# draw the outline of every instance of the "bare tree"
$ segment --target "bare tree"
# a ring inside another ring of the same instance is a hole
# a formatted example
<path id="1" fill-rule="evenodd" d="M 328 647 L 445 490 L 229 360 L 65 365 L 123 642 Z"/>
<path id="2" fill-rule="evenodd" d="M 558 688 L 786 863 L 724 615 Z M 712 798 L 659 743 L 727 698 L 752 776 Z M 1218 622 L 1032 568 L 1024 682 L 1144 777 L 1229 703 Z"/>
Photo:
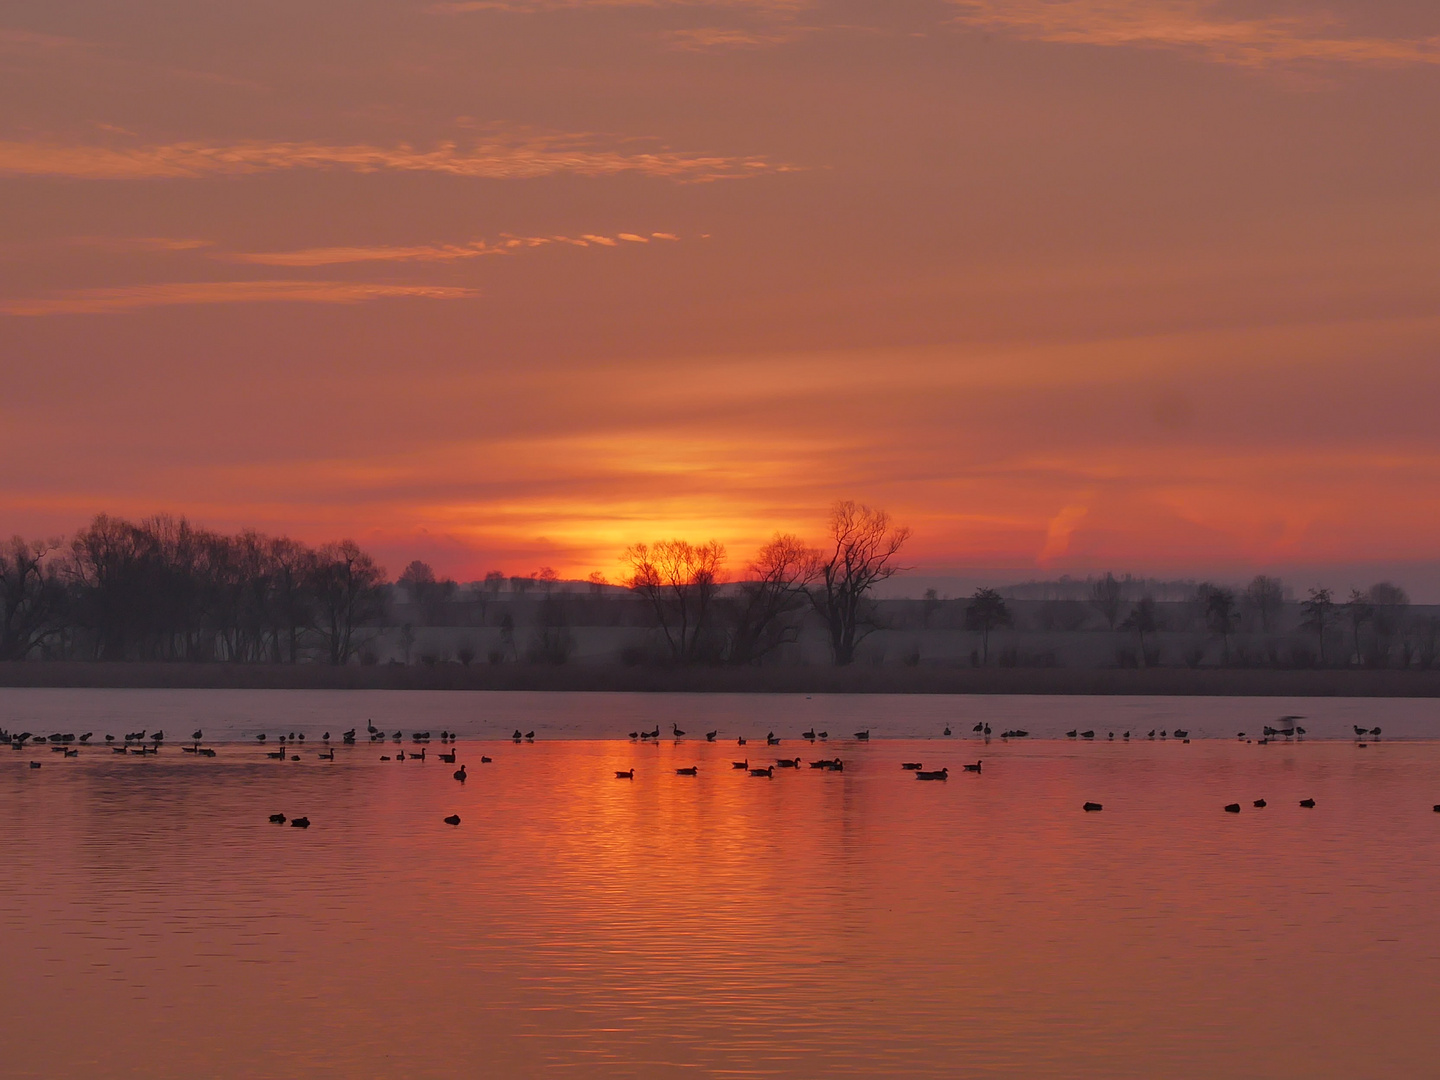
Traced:
<path id="1" fill-rule="evenodd" d="M 1371 586 L 1367 593 L 1367 598 L 1371 608 L 1371 621 L 1374 632 L 1375 647 L 1371 659 L 1372 666 L 1383 666 L 1388 662 L 1394 639 L 1406 629 L 1410 600 L 1404 589 L 1390 582 L 1381 582 Z"/>
<path id="2" fill-rule="evenodd" d="M 1245 606 L 1257 616 L 1263 633 L 1270 633 L 1275 627 L 1284 603 L 1284 589 L 1280 579 L 1263 575 L 1256 575 L 1245 589 L 1243 596 Z"/>
<path id="3" fill-rule="evenodd" d="M 1012 616 L 1003 598 L 996 590 L 988 588 L 977 588 L 965 611 L 966 629 L 982 634 L 982 664 L 988 665 L 988 639 L 993 630 L 1011 623 Z"/>
<path id="4" fill-rule="evenodd" d="M 1110 630 L 1114 631 L 1119 623 L 1121 610 L 1124 600 L 1124 591 L 1122 583 L 1116 579 L 1112 573 L 1108 573 L 1103 577 L 1090 583 L 1090 602 L 1101 614 Z"/>
<path id="5" fill-rule="evenodd" d="M 797 637 L 796 615 L 809 604 L 807 588 L 819 575 L 819 553 L 793 535 L 776 533 L 747 567 L 747 580 L 741 585 L 731 624 L 728 652 L 729 663 L 740 665 L 759 663 L 768 652 Z"/>
<path id="6" fill-rule="evenodd" d="M 1350 625 L 1354 647 L 1354 661 L 1359 664 L 1363 659 L 1360 636 L 1362 627 L 1373 620 L 1374 610 L 1367 594 L 1353 588 L 1344 606 L 1346 618 Z"/>
<path id="7" fill-rule="evenodd" d="M 1229 638 L 1234 633 L 1237 616 L 1235 594 L 1231 591 L 1209 583 L 1202 583 L 1197 589 L 1196 598 L 1204 613 L 1207 629 L 1222 637 L 1222 662 L 1228 666 L 1230 659 Z"/>
<path id="8" fill-rule="evenodd" d="M 1146 646 L 1146 635 L 1158 632 L 1159 622 L 1156 602 L 1150 595 L 1144 595 L 1121 624 L 1119 628 L 1135 632 L 1137 639 L 1140 666 L 1149 666 L 1150 661 Z"/>
<path id="9" fill-rule="evenodd" d="M 701 651 L 711 606 L 723 577 L 723 567 L 726 557 L 725 548 L 713 540 L 700 546 L 678 539 L 633 545 L 622 556 L 631 569 L 628 586 L 649 601 L 675 662 L 687 662 L 697 659 Z"/>
<path id="10" fill-rule="evenodd" d="M 59 619 L 64 599 L 64 590 L 50 556 L 59 548 L 60 541 L 28 542 L 15 535 L 0 552 L 0 660 L 21 660 L 62 628 Z"/>
<path id="11" fill-rule="evenodd" d="M 1306 600 L 1301 603 L 1302 624 L 1305 628 L 1313 630 L 1317 636 L 1319 662 L 1322 667 L 1326 666 L 1325 637 L 1335 618 L 1335 605 L 1331 590 L 1317 587 L 1310 589 Z"/>
<path id="12" fill-rule="evenodd" d="M 384 571 L 351 540 L 321 548 L 313 570 L 313 591 L 317 603 L 319 632 L 325 644 L 330 664 L 340 666 L 348 663 L 361 646 L 360 631 L 365 624 L 384 613 L 380 587 L 385 578 Z"/>
<path id="13" fill-rule="evenodd" d="M 829 634 L 834 662 L 838 667 L 853 663 L 856 646 L 876 628 L 869 611 L 869 594 L 874 585 L 891 577 L 901 569 L 893 561 L 910 536 L 909 527 L 893 527 L 888 514 L 848 500 L 839 502 L 830 511 L 828 551 L 821 554 L 817 587 L 810 591 L 812 602 L 825 623 Z"/>
<path id="14" fill-rule="evenodd" d="M 589 591 L 592 596 L 599 597 L 603 595 L 605 590 L 609 583 L 605 574 L 597 570 L 590 573 L 587 578 Z"/>

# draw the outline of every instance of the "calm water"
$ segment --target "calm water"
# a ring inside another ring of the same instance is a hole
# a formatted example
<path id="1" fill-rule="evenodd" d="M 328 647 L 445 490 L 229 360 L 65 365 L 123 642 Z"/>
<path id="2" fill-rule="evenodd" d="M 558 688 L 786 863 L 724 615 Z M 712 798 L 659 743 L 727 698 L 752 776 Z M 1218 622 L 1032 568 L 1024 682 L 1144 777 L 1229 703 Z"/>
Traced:
<path id="1" fill-rule="evenodd" d="M 1163 715 L 1215 734 L 1291 712 L 1312 715 L 1311 730 L 1365 714 L 1388 731 L 1364 749 L 1337 739 L 1261 746 L 1229 740 L 1109 742 L 832 739 L 824 751 L 787 739 L 781 746 L 556 739 L 523 745 L 465 737 L 457 747 L 473 778 L 462 788 L 431 744 L 427 761 L 380 762 L 394 745 L 340 748 L 336 760 L 268 761 L 253 744 L 220 743 L 216 759 L 198 759 L 172 746 L 144 759 L 89 748 L 72 760 L 46 750 L 0 751 L 0 809 L 9 837 L 0 888 L 5 963 L 0 967 L 1 1075 L 190 1077 L 735 1076 L 1387 1077 L 1433 1075 L 1440 1047 L 1432 1022 L 1439 1008 L 1440 744 L 1422 740 L 1431 703 L 1021 699 L 791 699 L 458 695 L 465 717 L 443 721 L 442 695 L 182 693 L 163 704 L 151 693 L 0 693 L 7 728 L 21 716 L 62 731 L 163 725 L 248 734 L 261 718 L 272 733 L 371 715 L 389 727 L 565 729 L 596 737 L 654 723 L 789 732 L 820 714 L 831 727 L 869 726 L 879 734 L 1004 708 L 1035 732 Z M 842 756 L 846 771 L 786 770 L 759 780 L 730 767 L 790 754 Z M 899 768 L 902 760 L 957 767 L 980 757 L 985 771 L 922 784 Z M 311 817 L 309 831 L 268 824 L 274 811 Z"/>

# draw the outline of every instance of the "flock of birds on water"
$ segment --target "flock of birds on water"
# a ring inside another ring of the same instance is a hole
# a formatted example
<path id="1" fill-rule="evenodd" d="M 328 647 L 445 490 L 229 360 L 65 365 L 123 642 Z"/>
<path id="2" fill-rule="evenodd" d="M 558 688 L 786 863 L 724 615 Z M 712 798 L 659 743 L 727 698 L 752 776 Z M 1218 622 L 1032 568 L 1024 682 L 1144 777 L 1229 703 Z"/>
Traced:
<path id="1" fill-rule="evenodd" d="M 12 733 L 0 727 L 0 742 L 7 742 L 15 750 L 44 745 L 67 758 L 79 757 L 79 747 L 89 745 L 94 733 L 56 733 L 42 737 L 28 731 Z M 165 741 L 164 730 L 125 733 L 122 739 L 106 733 L 103 743 L 117 755 L 157 756 Z M 1308 731 L 1298 723 L 1304 716 L 1286 715 L 1276 722 L 1287 726 L 1264 725 L 1258 738 L 1238 731 L 1237 740 L 1265 745 L 1274 739 L 1304 739 Z M 299 761 L 305 733 L 280 733 L 270 751 L 266 732 L 255 737 L 267 759 Z M 801 769 L 803 758 L 781 758 L 766 766 L 752 765 L 748 757 L 731 763 L 732 769 L 756 778 L 774 779 L 776 769 Z M 403 747 L 379 757 L 382 762 L 414 760 L 425 761 L 432 735 L 428 730 L 411 732 L 409 755 Z M 921 762 L 902 762 L 900 767 L 921 781 L 946 781 L 951 773 L 948 767 L 926 770 Z M 179 750 L 200 757 L 216 758 L 217 750 L 203 745 L 203 730 L 196 729 Z M 442 729 L 439 737 L 441 745 L 450 747 L 435 755 L 442 763 L 456 764 L 458 734 Z M 391 736 L 367 721 L 367 742 L 404 744 L 404 732 L 396 730 Z M 1357 747 L 1364 748 L 1382 735 L 1382 728 L 1352 725 Z M 1146 740 L 1177 740 L 1189 744 L 1189 730 L 1148 730 Z M 276 813 L 269 816 L 270 823 L 305 829 L 311 825 L 309 818 Z M 842 773 L 846 767 L 840 756 L 807 762 L 810 769 Z M 661 737 L 658 725 L 654 730 L 629 732 L 629 740 L 638 743 L 660 743 Z M 322 736 L 318 759 L 335 761 L 335 751 L 328 730 Z M 829 731 L 804 731 L 800 737 L 812 745 L 829 740 Z M 1096 740 L 1097 731 L 1072 729 L 1064 733 L 1068 740 Z M 990 723 L 977 722 L 971 730 L 988 744 L 994 734 Z M 535 732 L 515 729 L 511 737 L 516 745 L 535 742 Z M 1029 738 L 1028 730 L 1008 729 L 998 733 L 1002 741 Z M 357 744 L 357 728 L 340 733 L 343 746 Z M 454 780 L 464 785 L 468 780 L 467 765 L 461 764 L 453 773 Z M 614 770 L 615 779 L 634 781 L 636 769 Z M 675 768 L 676 776 L 698 776 L 698 765 Z M 983 761 L 962 765 L 962 772 L 981 774 Z M 1087 800 L 1081 808 L 1087 813 L 1103 811 L 1103 804 Z M 765 746 L 779 746 L 783 740 L 772 731 L 765 736 Z M 671 736 L 677 743 L 686 737 L 686 732 L 673 723 Z M 462 819 L 455 813 L 442 819 L 446 825 L 459 826 Z M 1239 814 L 1242 808 L 1238 802 L 1223 806 L 1224 813 Z M 869 742 L 869 729 L 852 733 L 856 741 Z M 1310 797 L 1299 801 L 1300 808 L 1313 809 L 1317 801 Z M 720 733 L 716 729 L 705 733 L 705 741 L 715 743 Z M 1266 809 L 1267 801 L 1263 798 L 1252 801 L 1254 809 Z M 1120 734 L 1121 742 L 1129 742 L 1133 735 L 1128 729 Z M 43 763 L 32 759 L 28 768 L 38 771 Z M 736 745 L 746 747 L 748 739 L 739 735 Z M 1117 733 L 1108 731 L 1105 740 L 1114 742 Z M 481 755 L 480 764 L 492 763 L 492 757 Z M 952 727 L 946 726 L 942 736 L 952 737 Z M 1433 810 L 1440 814 L 1440 803 Z"/>

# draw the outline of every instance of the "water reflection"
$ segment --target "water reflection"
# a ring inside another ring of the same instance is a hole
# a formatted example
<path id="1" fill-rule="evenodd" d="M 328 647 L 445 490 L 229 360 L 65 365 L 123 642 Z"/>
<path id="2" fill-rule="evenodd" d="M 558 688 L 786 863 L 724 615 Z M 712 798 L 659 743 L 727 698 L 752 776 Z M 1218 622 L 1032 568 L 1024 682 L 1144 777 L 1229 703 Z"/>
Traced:
<path id="1" fill-rule="evenodd" d="M 1421 1075 L 1430 1068 L 1440 935 L 1430 910 L 1436 882 L 1440 746 L 1428 743 L 1246 745 L 1238 743 L 992 743 L 981 776 L 957 773 L 972 747 L 938 742 L 830 742 L 846 771 L 778 770 L 773 781 L 731 769 L 735 746 L 692 741 L 644 745 L 616 742 L 459 743 L 472 779 L 462 787 L 438 760 L 381 763 L 377 746 L 341 747 L 335 761 L 272 762 L 248 745 L 199 760 L 169 748 L 145 760 L 88 749 L 76 760 L 31 753 L 0 756 L 0 808 L 13 836 L 0 884 L 0 916 L 9 929 L 0 1008 L 23 1038 L 7 1040 L 6 1076 L 673 1076 L 1206 1076 Z M 906 759 L 956 771 L 946 783 L 920 783 L 898 766 Z M 269 824 L 274 811 L 310 816 L 308 831 Z"/>

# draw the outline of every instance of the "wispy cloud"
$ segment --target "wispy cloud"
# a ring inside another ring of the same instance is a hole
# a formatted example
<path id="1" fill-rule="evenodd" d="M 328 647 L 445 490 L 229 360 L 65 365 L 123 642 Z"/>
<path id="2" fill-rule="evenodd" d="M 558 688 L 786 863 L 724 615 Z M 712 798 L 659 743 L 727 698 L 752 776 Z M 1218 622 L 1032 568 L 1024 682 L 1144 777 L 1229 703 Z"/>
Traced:
<path id="1" fill-rule="evenodd" d="M 1142 47 L 1193 50 L 1219 62 L 1255 66 L 1279 63 L 1316 62 L 1379 65 L 1440 64 L 1440 36 L 1412 37 L 1378 37 L 1347 33 L 1343 19 L 1318 9 L 1302 15 L 1237 16 L 1232 6 L 1213 0 L 951 0 L 958 8 L 957 22 L 1042 41 L 1116 47 Z"/>
<path id="2" fill-rule="evenodd" d="M 0 175 L 59 176 L 86 179 L 140 180 L 250 174 L 293 169 L 338 169 L 364 173 L 383 171 L 417 171 L 487 179 L 521 179 L 563 174 L 596 177 L 630 174 L 681 181 L 701 182 L 787 170 L 788 166 L 772 164 L 762 157 L 740 157 L 633 148 L 637 140 L 627 140 L 624 147 L 605 146 L 597 134 L 525 134 L 482 140 L 468 147 L 446 141 L 427 151 L 403 144 L 392 147 L 359 144 L 342 145 L 313 142 L 248 142 L 224 144 L 184 142 L 145 146 L 109 146 L 0 141 Z"/>
<path id="3" fill-rule="evenodd" d="M 375 284 L 323 281 L 289 281 L 279 280 L 164 283 L 68 291 L 50 296 L 0 302 L 0 313 L 18 316 L 42 316 L 68 314 L 107 314 L 160 306 L 270 302 L 292 302 L 350 304 L 385 298 L 459 299 L 476 295 L 475 290 L 455 287 Z"/>
<path id="4" fill-rule="evenodd" d="M 560 10 L 591 10 L 611 8 L 659 8 L 690 7 L 727 8 L 765 12 L 791 12 L 814 6 L 815 0 L 450 0 L 431 4 L 427 10 L 435 14 L 461 14 L 481 12 L 502 12 L 531 13 Z"/>
<path id="5" fill-rule="evenodd" d="M 703 51 L 738 48 L 765 48 L 791 43 L 811 31 L 809 27 L 783 25 L 764 29 L 750 29 L 735 27 L 707 27 L 680 29 L 666 32 L 664 36 L 672 48 L 689 51 Z"/>
<path id="6" fill-rule="evenodd" d="M 450 262 L 494 255 L 507 255 L 515 251 L 556 244 L 580 247 L 617 247 L 619 242 L 648 243 L 652 237 L 658 240 L 679 240 L 673 233 L 654 233 L 649 237 L 631 233 L 620 233 L 615 237 L 587 233 L 573 238 L 565 235 L 525 236 L 505 234 L 496 242 L 477 240 L 462 244 L 340 246 L 283 251 L 224 254 L 217 253 L 214 257 L 228 261 L 271 266 L 307 267 L 375 262 Z"/>

